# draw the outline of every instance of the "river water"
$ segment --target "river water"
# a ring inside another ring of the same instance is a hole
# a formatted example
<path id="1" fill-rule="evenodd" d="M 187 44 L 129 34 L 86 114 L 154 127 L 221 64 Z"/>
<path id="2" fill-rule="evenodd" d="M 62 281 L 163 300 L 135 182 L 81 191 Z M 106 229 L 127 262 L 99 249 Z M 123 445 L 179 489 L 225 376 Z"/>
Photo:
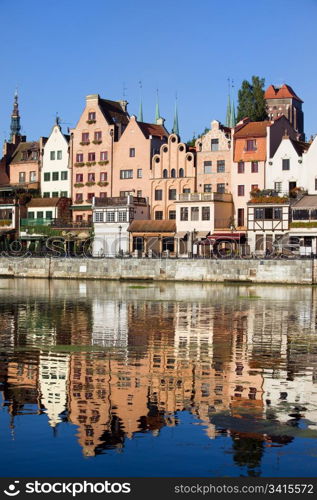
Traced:
<path id="1" fill-rule="evenodd" d="M 139 284 L 95 281 L 23 280 L 1 279 L 0 285 L 0 468 L 2 477 L 36 476 L 91 477 L 173 476 L 212 477 L 227 476 L 302 477 L 315 476 L 317 468 L 317 337 L 316 333 L 317 289 L 312 287 L 153 283 Z"/>

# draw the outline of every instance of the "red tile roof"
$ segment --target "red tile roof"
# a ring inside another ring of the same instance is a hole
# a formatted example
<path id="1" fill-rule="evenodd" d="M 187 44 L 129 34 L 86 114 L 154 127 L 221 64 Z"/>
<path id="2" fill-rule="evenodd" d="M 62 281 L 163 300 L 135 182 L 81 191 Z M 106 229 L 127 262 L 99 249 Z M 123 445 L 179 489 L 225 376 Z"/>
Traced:
<path id="1" fill-rule="evenodd" d="M 150 232 L 159 233 L 169 233 L 167 232 L 176 233 L 176 222 L 173 220 L 133 220 L 129 226 L 128 231 L 131 232 L 140 232 L 146 233 Z"/>
<path id="2" fill-rule="evenodd" d="M 28 207 L 53 207 L 57 206 L 61 198 L 57 197 L 53 197 L 51 198 L 32 198 L 32 200 L 28 203 Z"/>
<path id="3" fill-rule="evenodd" d="M 238 130 L 235 131 L 235 138 L 256 137 L 266 137 L 267 133 L 267 127 L 272 125 L 272 121 L 263 121 L 259 122 L 251 122 L 247 123 L 243 126 L 239 126 Z"/>
<path id="4" fill-rule="evenodd" d="M 162 125 L 153 124 L 142 122 L 138 122 L 138 124 L 143 133 L 146 138 L 149 138 L 150 135 L 157 137 L 168 137 L 168 133 Z"/>
<path id="5" fill-rule="evenodd" d="M 264 95 L 265 99 L 277 99 L 292 98 L 298 100 L 299 102 L 303 102 L 295 93 L 291 87 L 285 84 L 281 85 L 283 86 L 277 87 L 270 85 L 267 89 Z"/>

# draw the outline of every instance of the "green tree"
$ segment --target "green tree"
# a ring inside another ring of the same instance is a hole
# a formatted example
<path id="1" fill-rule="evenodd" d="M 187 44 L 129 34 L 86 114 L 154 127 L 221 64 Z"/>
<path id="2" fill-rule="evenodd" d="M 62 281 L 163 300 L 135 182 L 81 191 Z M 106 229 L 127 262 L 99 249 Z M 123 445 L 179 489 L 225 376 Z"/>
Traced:
<path id="1" fill-rule="evenodd" d="M 252 80 L 251 82 L 244 80 L 238 93 L 238 107 L 237 120 L 239 121 L 245 117 L 249 117 L 253 121 L 262 121 L 267 119 L 266 104 L 264 96 L 264 91 L 265 79 L 258 76 L 252 76 Z"/>

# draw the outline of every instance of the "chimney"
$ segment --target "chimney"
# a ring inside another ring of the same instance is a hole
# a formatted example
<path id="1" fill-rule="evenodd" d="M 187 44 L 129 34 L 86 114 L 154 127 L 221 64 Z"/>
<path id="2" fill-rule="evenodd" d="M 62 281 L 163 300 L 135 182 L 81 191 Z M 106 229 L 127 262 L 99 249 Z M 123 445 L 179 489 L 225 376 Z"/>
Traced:
<path id="1" fill-rule="evenodd" d="M 127 108 L 128 102 L 125 100 L 120 100 L 119 102 L 124 112 L 127 112 Z"/>

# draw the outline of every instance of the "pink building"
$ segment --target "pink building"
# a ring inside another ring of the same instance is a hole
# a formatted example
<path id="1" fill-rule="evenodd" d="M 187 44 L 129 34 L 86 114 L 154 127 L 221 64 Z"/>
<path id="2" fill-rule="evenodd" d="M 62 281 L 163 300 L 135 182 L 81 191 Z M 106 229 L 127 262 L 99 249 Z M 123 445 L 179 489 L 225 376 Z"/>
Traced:
<path id="1" fill-rule="evenodd" d="M 126 101 L 113 101 L 100 98 L 98 94 L 86 96 L 86 106 L 77 124 L 75 129 L 71 130 L 71 155 L 72 175 L 73 221 L 87 221 L 92 219 L 92 200 L 94 196 L 99 197 L 113 196 L 114 174 L 114 145 L 120 138 L 129 122 L 129 118 Z"/>
<path id="2" fill-rule="evenodd" d="M 10 184 L 15 187 L 38 191 L 40 188 L 40 171 L 44 145 L 48 139 L 43 137 L 39 141 L 27 142 L 20 142 L 12 156 L 9 167 Z"/>

